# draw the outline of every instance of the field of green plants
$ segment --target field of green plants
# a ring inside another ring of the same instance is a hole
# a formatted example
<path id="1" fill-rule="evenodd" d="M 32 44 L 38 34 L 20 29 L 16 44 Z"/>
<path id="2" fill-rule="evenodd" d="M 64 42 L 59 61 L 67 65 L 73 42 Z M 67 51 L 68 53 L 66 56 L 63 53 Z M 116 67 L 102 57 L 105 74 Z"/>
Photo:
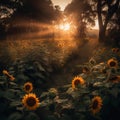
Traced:
<path id="1" fill-rule="evenodd" d="M 43 57 L 41 60 L 37 59 L 34 62 L 34 57 L 31 52 L 31 56 L 27 56 L 27 60 L 28 59 L 32 60 L 29 63 L 23 60 L 18 59 L 10 66 L 2 70 L 0 78 L 0 119 L 3 120 L 108 120 L 106 119 L 113 120 L 118 120 L 120 111 L 120 48 L 115 48 L 101 47 L 93 51 L 93 55 L 88 61 L 81 64 L 78 64 L 75 66 L 71 63 L 71 65 L 81 70 L 76 72 L 79 73 L 76 75 L 65 84 L 59 86 L 59 85 L 49 88 L 49 84 L 52 84 L 52 81 L 50 81 L 51 74 L 54 76 L 52 69 L 48 65 L 48 63 L 44 64 Z M 59 71 L 60 67 L 63 71 L 65 68 L 65 62 L 54 61 L 53 68 Z M 63 44 L 59 44 L 59 47 L 64 47 Z M 65 81 L 61 75 L 60 80 Z M 66 60 L 60 59 L 64 61 Z M 50 56 L 53 57 L 55 56 Z M 58 67 L 57 65 L 58 62 Z"/>

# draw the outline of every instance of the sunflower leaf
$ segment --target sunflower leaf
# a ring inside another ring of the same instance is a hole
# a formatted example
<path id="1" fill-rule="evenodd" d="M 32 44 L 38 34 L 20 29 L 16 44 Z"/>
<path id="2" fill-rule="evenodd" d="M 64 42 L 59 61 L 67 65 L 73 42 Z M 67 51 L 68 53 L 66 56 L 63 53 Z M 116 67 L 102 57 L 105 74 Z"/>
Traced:
<path id="1" fill-rule="evenodd" d="M 46 99 L 44 98 L 48 97 L 48 92 L 43 92 L 40 97 L 42 99 Z"/>
<path id="2" fill-rule="evenodd" d="M 17 112 L 12 114 L 8 117 L 8 120 L 21 120 L 22 118 L 22 114 L 21 114 Z"/>
<path id="3" fill-rule="evenodd" d="M 25 120 L 39 120 L 39 117 L 37 116 L 38 115 L 32 112 L 30 112 L 25 118 Z"/>
<path id="4" fill-rule="evenodd" d="M 46 117 L 45 120 L 56 120 L 58 119 L 54 117 L 56 116 L 50 115 Z"/>
<path id="5" fill-rule="evenodd" d="M 120 91 L 119 88 L 114 88 L 111 90 L 108 91 L 111 93 L 112 97 L 113 95 L 116 99 Z"/>
<path id="6" fill-rule="evenodd" d="M 0 81 L 0 85 L 3 85 L 5 82 L 4 81 Z"/>
<path id="7" fill-rule="evenodd" d="M 23 104 L 21 104 L 21 101 L 20 101 L 14 101 L 10 103 L 10 106 L 12 107 L 16 106 L 15 107 Z"/>

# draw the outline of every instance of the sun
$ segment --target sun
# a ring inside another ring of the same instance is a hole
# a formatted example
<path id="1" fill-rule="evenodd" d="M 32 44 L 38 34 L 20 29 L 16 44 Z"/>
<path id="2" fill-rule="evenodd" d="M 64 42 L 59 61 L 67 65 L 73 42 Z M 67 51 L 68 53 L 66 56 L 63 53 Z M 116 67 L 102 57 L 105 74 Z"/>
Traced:
<path id="1" fill-rule="evenodd" d="M 70 30 L 70 24 L 68 23 L 64 23 L 66 24 L 60 24 L 59 27 L 60 29 L 66 31 Z"/>

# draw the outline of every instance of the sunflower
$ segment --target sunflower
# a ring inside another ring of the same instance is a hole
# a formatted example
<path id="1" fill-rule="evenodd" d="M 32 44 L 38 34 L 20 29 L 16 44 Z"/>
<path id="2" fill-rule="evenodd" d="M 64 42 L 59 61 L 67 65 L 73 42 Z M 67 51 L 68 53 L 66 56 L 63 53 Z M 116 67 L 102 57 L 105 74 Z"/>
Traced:
<path id="1" fill-rule="evenodd" d="M 102 98 L 99 96 L 95 96 L 92 100 L 90 106 L 90 111 L 94 114 L 98 113 L 101 109 L 102 107 Z"/>
<path id="2" fill-rule="evenodd" d="M 78 85 L 83 85 L 85 82 L 83 78 L 78 76 L 76 78 L 75 76 L 73 80 L 72 81 L 72 88 L 74 89 L 78 87 Z"/>
<path id="3" fill-rule="evenodd" d="M 4 70 L 2 71 L 4 75 L 8 75 L 9 74 L 7 70 Z"/>
<path id="4" fill-rule="evenodd" d="M 37 107 L 39 107 L 39 100 L 34 93 L 31 93 L 27 94 L 23 97 L 22 102 L 24 106 L 25 107 L 29 110 L 36 110 Z"/>
<path id="5" fill-rule="evenodd" d="M 12 75 L 11 76 L 7 70 L 3 70 L 3 74 L 7 76 L 11 81 L 15 80 L 15 76 L 14 78 Z"/>
<path id="6" fill-rule="evenodd" d="M 28 83 L 25 83 L 23 87 L 25 92 L 29 93 L 33 90 L 33 86 L 31 82 L 26 82 Z"/>
<path id="7" fill-rule="evenodd" d="M 119 48 L 113 48 L 112 51 L 114 53 L 118 53 L 120 50 Z"/>
<path id="8" fill-rule="evenodd" d="M 107 61 L 107 65 L 111 68 L 117 68 L 118 66 L 118 61 L 116 59 L 112 58 Z"/>
<path id="9" fill-rule="evenodd" d="M 119 83 L 120 81 L 120 75 L 116 76 L 114 76 L 110 77 L 108 81 L 115 83 Z"/>

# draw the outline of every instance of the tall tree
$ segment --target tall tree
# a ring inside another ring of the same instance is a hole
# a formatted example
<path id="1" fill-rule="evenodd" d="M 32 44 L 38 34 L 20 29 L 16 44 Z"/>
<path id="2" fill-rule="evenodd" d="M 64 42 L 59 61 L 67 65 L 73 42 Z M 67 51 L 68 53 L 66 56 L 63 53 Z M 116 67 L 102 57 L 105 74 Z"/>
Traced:
<path id="1" fill-rule="evenodd" d="M 70 17 L 71 21 L 73 21 L 73 23 L 77 28 L 77 34 L 80 35 L 78 36 L 82 38 L 85 37 L 86 33 L 86 26 L 92 24 L 92 25 L 94 24 L 94 20 L 93 19 L 95 16 L 94 12 L 92 10 L 92 6 L 88 0 L 81 0 L 83 1 L 79 0 L 72 0 L 72 1 L 65 9 L 65 13 L 68 14 L 66 15 Z"/>
<path id="2" fill-rule="evenodd" d="M 109 25 L 108 26 L 107 39 L 108 37 L 109 43 L 113 43 L 112 44 L 120 47 L 120 5 L 119 8 L 116 12 L 112 19 L 111 20 Z"/>
<path id="3" fill-rule="evenodd" d="M 9 25 L 9 22 L 14 13 L 16 12 L 18 8 L 22 6 L 22 0 L 0 0 L 0 38 L 6 37 L 5 36 L 5 35 Z"/>
<path id="4" fill-rule="evenodd" d="M 51 24 L 53 20 L 55 20 L 60 16 L 60 12 L 58 8 L 54 7 L 52 1 L 50 0 L 0 0 L 0 5 L 4 7 L 0 7 L 0 35 L 3 35 L 1 34 L 6 33 L 6 27 L 9 26 L 8 29 L 8 33 L 10 34 L 18 31 L 18 33 L 26 31 L 30 31 L 34 29 L 39 29 L 32 26 L 30 25 L 34 22 L 41 23 L 39 22 L 43 22 L 49 24 Z M 27 28 L 26 22 L 28 23 L 29 20 L 29 25 Z M 20 24 L 24 24 L 24 28 L 22 25 Z M 5 16 L 4 18 L 3 20 L 3 16 Z M 2 14 L 2 19 L 1 17 Z M 11 12 L 12 11 L 14 12 Z"/>
<path id="5" fill-rule="evenodd" d="M 110 21 L 118 9 L 120 5 L 120 0 L 96 0 L 98 1 L 94 0 L 97 4 L 97 13 L 98 17 L 99 29 L 99 41 L 101 42 L 105 42 L 106 32 L 108 25 Z"/>

